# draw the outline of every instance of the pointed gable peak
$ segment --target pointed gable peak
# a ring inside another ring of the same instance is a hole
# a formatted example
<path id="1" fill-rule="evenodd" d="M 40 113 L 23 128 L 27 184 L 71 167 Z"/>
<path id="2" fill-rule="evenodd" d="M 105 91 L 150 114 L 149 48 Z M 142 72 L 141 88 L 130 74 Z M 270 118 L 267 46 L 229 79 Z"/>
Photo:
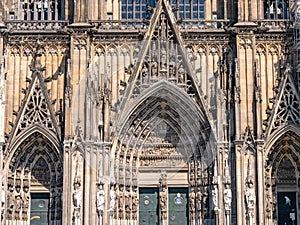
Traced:
<path id="1" fill-rule="evenodd" d="M 266 137 L 274 133 L 278 129 L 290 124 L 294 124 L 299 125 L 300 123 L 299 108 L 299 94 L 292 76 L 292 70 L 288 63 L 281 79 L 277 93 L 276 97 L 270 100 L 273 104 L 272 109 L 268 109 L 269 114 L 269 118 L 263 123 L 268 126 L 265 132 Z"/>
<path id="2" fill-rule="evenodd" d="M 128 104 L 135 103 L 135 99 L 145 94 L 151 89 L 152 85 L 162 80 L 164 80 L 174 85 L 183 90 L 188 95 L 193 98 L 196 97 L 196 101 L 198 101 L 202 107 L 203 100 L 198 96 L 200 96 L 196 80 L 193 74 L 192 68 L 190 64 L 191 59 L 184 48 L 184 44 L 177 26 L 175 17 L 170 4 L 168 0 L 159 0 L 150 21 L 150 24 L 142 42 L 138 44 L 139 54 L 130 72 L 130 78 L 120 105 L 120 111 L 127 108 Z"/>
<path id="3" fill-rule="evenodd" d="M 250 127 L 251 126 L 247 126 L 245 130 L 245 132 L 243 136 L 244 142 L 244 144 L 243 144 L 245 148 L 249 147 L 254 148 L 255 146 L 255 142 L 252 130 Z"/>
<path id="4" fill-rule="evenodd" d="M 41 63 L 41 54 L 38 50 L 34 57 L 30 66 L 32 73 L 31 78 L 25 78 L 30 83 L 26 89 L 23 89 L 25 96 L 20 107 L 19 112 L 15 115 L 17 115 L 16 121 L 12 129 L 9 141 L 9 143 L 13 143 L 15 139 L 22 133 L 25 132 L 34 126 L 38 126 L 46 130 L 59 140 L 60 140 L 60 129 L 58 125 L 58 121 L 56 117 L 59 114 L 54 112 L 53 105 L 56 101 L 50 101 L 50 97 L 45 82 L 46 82 L 42 75 L 44 68 Z"/>

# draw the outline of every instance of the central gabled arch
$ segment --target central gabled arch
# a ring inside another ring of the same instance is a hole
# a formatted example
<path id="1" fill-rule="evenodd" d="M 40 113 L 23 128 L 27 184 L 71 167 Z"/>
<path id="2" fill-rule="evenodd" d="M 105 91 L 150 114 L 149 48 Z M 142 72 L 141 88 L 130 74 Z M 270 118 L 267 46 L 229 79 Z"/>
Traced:
<path id="1" fill-rule="evenodd" d="M 133 196 L 137 196 L 136 192 L 141 185 L 145 185 L 142 174 L 150 170 L 155 174 L 152 185 L 158 185 L 159 181 L 156 175 L 162 172 L 184 174 L 177 185 L 183 185 L 187 188 L 190 184 L 197 185 L 196 177 L 199 179 L 203 171 L 212 166 L 215 155 L 215 138 L 207 117 L 193 99 L 184 91 L 179 87 L 165 80 L 161 80 L 152 85 L 142 92 L 133 104 L 128 104 L 122 115 L 124 116 L 118 122 L 118 126 L 114 127 L 114 136 L 112 149 L 111 153 L 112 171 L 114 171 L 114 181 L 116 184 L 117 199 L 121 199 L 116 204 L 115 219 L 135 220 L 138 214 L 132 209 L 134 201 Z M 124 200 L 129 197 L 130 204 Z M 194 172 L 195 176 L 188 175 Z"/>

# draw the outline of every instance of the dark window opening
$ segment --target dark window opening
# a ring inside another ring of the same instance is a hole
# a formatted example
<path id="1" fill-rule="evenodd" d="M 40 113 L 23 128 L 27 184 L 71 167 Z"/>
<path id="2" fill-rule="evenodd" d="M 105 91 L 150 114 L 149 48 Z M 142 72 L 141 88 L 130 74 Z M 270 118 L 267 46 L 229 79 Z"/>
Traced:
<path id="1" fill-rule="evenodd" d="M 131 19 L 135 20 L 144 19 L 150 19 L 153 13 L 154 9 L 156 5 L 156 0 L 122 0 L 122 19 L 131 20 Z M 171 5 L 174 11 L 174 14 L 177 19 L 191 20 L 204 19 L 204 0 L 170 0 Z"/>
<path id="2" fill-rule="evenodd" d="M 19 14 L 20 18 L 18 19 L 29 20 L 60 20 L 64 19 L 63 13 L 64 9 L 63 2 L 62 0 L 35 0 L 31 2 L 23 1 L 25 0 L 20 0 L 21 7 L 20 8 L 21 12 Z"/>
<path id="3" fill-rule="evenodd" d="M 287 1 L 281 0 L 275 0 L 277 1 L 271 0 L 266 0 L 264 3 L 264 18 L 267 19 L 288 19 L 289 17 L 289 5 Z"/>

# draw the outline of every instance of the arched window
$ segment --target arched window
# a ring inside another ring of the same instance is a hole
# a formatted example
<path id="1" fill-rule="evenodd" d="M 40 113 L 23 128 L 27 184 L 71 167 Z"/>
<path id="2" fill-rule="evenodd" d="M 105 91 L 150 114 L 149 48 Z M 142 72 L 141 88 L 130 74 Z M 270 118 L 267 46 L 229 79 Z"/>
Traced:
<path id="1" fill-rule="evenodd" d="M 153 12 L 153 10 L 156 5 L 157 0 L 122 0 L 122 19 L 149 19 Z M 171 5 L 174 10 L 174 15 L 179 19 L 189 20 L 190 19 L 204 19 L 204 0 L 170 0 Z"/>
<path id="2" fill-rule="evenodd" d="M 63 0 L 20 0 L 19 3 L 18 18 L 16 19 L 23 20 L 60 20 L 64 19 L 63 10 Z"/>

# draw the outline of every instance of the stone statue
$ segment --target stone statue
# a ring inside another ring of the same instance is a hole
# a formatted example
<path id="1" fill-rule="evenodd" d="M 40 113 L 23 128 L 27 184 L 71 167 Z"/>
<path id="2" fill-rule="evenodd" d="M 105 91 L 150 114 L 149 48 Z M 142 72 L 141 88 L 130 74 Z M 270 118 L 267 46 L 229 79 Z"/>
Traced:
<path id="1" fill-rule="evenodd" d="M 138 207 L 138 201 L 137 192 L 135 191 L 133 191 L 132 196 L 132 209 L 135 213 L 137 211 Z"/>
<path id="2" fill-rule="evenodd" d="M 189 195 L 190 211 L 190 215 L 192 220 L 196 219 L 195 218 L 195 199 L 196 195 L 195 194 L 194 189 L 191 189 L 191 191 Z"/>
<path id="3" fill-rule="evenodd" d="M 158 66 L 156 61 L 153 61 L 151 64 L 151 75 L 153 76 L 157 76 L 158 68 L 157 69 Z"/>
<path id="4" fill-rule="evenodd" d="M 98 188 L 97 194 L 96 205 L 98 214 L 99 213 L 100 213 L 104 210 L 105 198 L 105 193 L 103 189 L 103 185 L 101 183 Z"/>
<path id="5" fill-rule="evenodd" d="M 27 213 L 29 209 L 29 202 L 30 200 L 29 193 L 24 193 L 22 199 L 22 212 L 24 220 L 27 219 Z"/>
<path id="6" fill-rule="evenodd" d="M 190 208 L 190 212 L 194 212 L 195 210 L 195 193 L 193 189 L 192 189 L 189 195 Z"/>
<path id="7" fill-rule="evenodd" d="M 125 193 L 125 207 L 126 211 L 131 210 L 130 199 L 130 193 L 131 192 L 127 191 Z"/>
<path id="8" fill-rule="evenodd" d="M 2 208 L 3 210 L 3 206 L 4 206 L 6 201 L 6 197 L 4 187 L 2 187 L 1 192 L 1 200 Z"/>
<path id="9" fill-rule="evenodd" d="M 81 204 L 81 196 L 82 198 L 81 194 L 81 190 L 80 192 L 79 187 L 78 187 L 74 190 L 73 197 L 73 202 L 74 208 L 80 208 Z"/>
<path id="10" fill-rule="evenodd" d="M 214 210 L 217 210 L 218 208 L 218 189 L 216 185 L 212 190 L 212 197 L 214 208 Z"/>
<path id="11" fill-rule="evenodd" d="M 162 210 L 166 210 L 167 206 L 167 189 L 168 188 L 164 187 L 162 189 L 160 201 L 160 205 Z"/>
<path id="12" fill-rule="evenodd" d="M 110 192 L 110 210 L 113 211 L 114 210 L 115 202 L 115 196 L 114 185 L 111 185 Z"/>
<path id="13" fill-rule="evenodd" d="M 232 194 L 231 190 L 228 184 L 225 185 L 224 196 L 224 200 L 225 210 L 231 210 Z"/>
<path id="14" fill-rule="evenodd" d="M 79 210 L 75 210 L 73 214 L 73 225 L 80 225 L 80 211 Z"/>
<path id="15" fill-rule="evenodd" d="M 200 190 L 198 190 L 196 196 L 196 202 L 197 210 L 200 211 L 201 211 L 202 207 L 202 203 L 201 205 L 202 201 L 202 194 Z"/>
<path id="16" fill-rule="evenodd" d="M 249 209 L 253 209 L 255 205 L 255 192 L 254 187 L 252 182 L 248 182 L 246 186 L 246 193 L 245 193 L 247 208 Z"/>
<path id="17" fill-rule="evenodd" d="M 162 189 L 161 193 L 160 194 L 160 199 L 161 213 L 162 219 L 165 220 L 167 219 L 167 212 L 166 214 L 167 208 L 167 195 L 168 195 L 167 191 L 167 187 L 163 186 Z"/>
<path id="18" fill-rule="evenodd" d="M 179 83 L 183 83 L 184 79 L 184 72 L 185 72 L 182 64 L 181 64 L 178 69 L 178 81 Z"/>

